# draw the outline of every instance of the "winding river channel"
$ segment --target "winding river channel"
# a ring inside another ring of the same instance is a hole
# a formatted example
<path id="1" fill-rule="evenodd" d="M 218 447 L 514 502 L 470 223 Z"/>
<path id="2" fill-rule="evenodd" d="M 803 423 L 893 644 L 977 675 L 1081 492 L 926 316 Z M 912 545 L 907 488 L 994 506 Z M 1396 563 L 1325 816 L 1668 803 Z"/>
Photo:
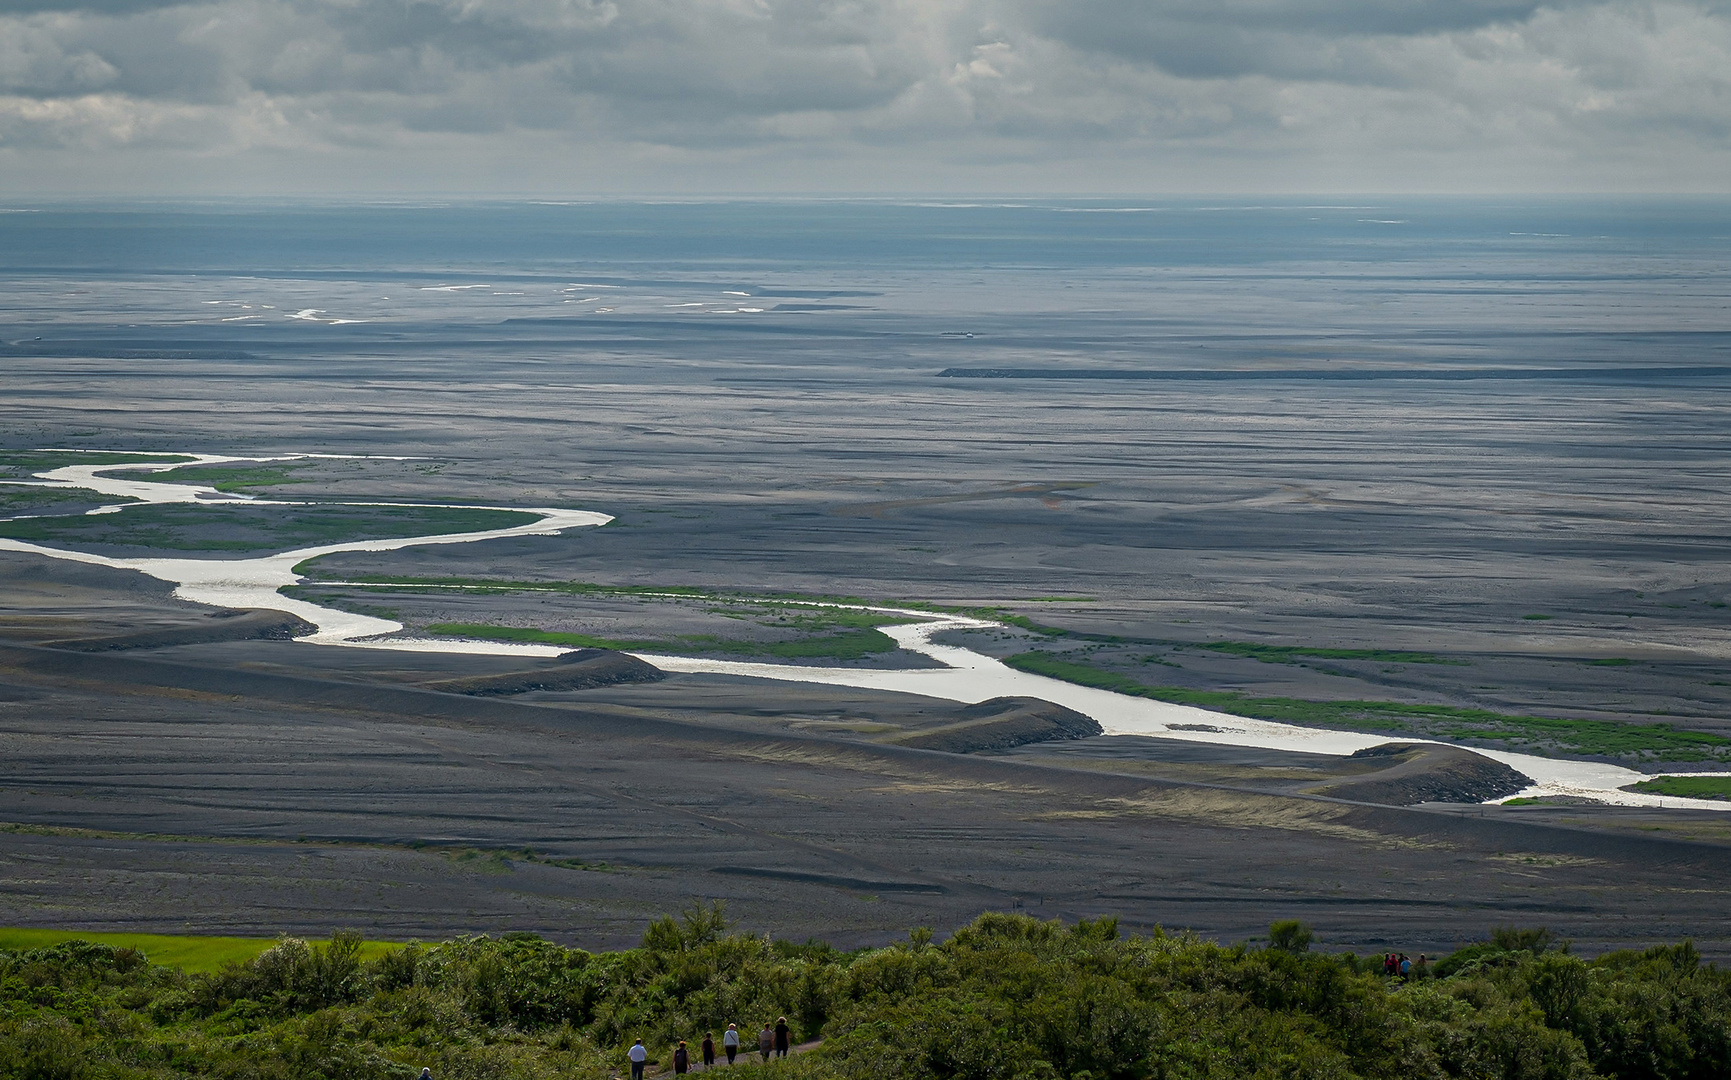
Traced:
<path id="1" fill-rule="evenodd" d="M 1044 698 L 1090 715 L 1111 735 L 1135 735 L 1342 756 L 1389 741 L 1388 737 L 1257 720 L 1081 686 L 1013 669 L 991 657 L 932 639 L 948 630 L 998 627 L 989 620 L 870 605 L 863 610 L 908 617 L 908 622 L 881 628 L 903 648 L 938 661 L 941 667 L 894 670 L 779 664 L 643 654 L 641 658 L 668 672 L 695 672 L 911 693 L 970 704 L 1006 694 Z M 539 520 L 512 527 L 464 533 L 333 543 L 251 558 L 116 558 L 0 538 L 0 549 L 135 571 L 175 584 L 180 599 L 225 608 L 262 608 L 290 612 L 318 628 L 300 641 L 321 645 L 405 651 L 552 656 L 568 650 L 553 646 L 467 640 L 396 637 L 405 627 L 391 620 L 336 610 L 282 595 L 279 590 L 302 581 L 292 568 L 310 558 L 344 551 L 386 551 L 412 546 L 467 543 L 512 536 L 559 534 L 563 530 L 606 524 L 611 515 L 571 509 L 473 506 L 464 509 L 511 510 L 539 515 Z M 127 507 L 153 503 L 314 505 L 222 493 L 209 487 L 147 479 L 147 474 L 197 464 L 282 461 L 313 456 L 243 457 L 189 453 L 191 460 L 162 465 L 73 465 L 41 472 L 33 479 L 5 484 L 79 489 L 138 501 L 99 507 L 90 514 L 123 512 Z M 1663 797 L 1620 790 L 1651 775 L 1606 763 L 1549 758 L 1474 747 L 1477 752 L 1512 766 L 1535 781 L 1524 796 L 1576 795 L 1618 805 L 1731 810 L 1731 802 Z"/>

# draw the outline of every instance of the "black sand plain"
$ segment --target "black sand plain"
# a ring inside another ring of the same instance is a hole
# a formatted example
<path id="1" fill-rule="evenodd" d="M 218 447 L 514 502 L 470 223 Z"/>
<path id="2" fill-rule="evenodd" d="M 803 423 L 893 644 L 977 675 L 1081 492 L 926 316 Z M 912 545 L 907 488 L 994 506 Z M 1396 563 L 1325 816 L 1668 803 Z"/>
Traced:
<path id="1" fill-rule="evenodd" d="M 1731 338 L 1711 302 L 1659 316 L 1633 292 L 1591 326 L 1568 288 L 1475 306 L 1412 283 L 1390 311 L 1305 284 L 1219 280 L 1175 289 L 1148 318 L 1102 321 L 977 302 L 966 318 L 868 298 L 849 311 L 772 310 L 730 321 L 623 312 L 617 319 L 538 318 L 496 304 L 350 326 L 99 320 L 14 300 L 0 418 L 4 446 L 393 455 L 414 460 L 328 461 L 294 472 L 293 497 L 580 506 L 618 515 L 599 530 L 322 560 L 326 572 L 781 591 L 990 606 L 1121 644 L 1088 644 L 1099 664 L 1158 666 L 1161 682 L 1274 696 L 1390 699 L 1731 733 L 1730 381 L 1702 369 L 1726 363 Z M 318 934 L 346 925 L 396 939 L 521 929 L 592 947 L 632 942 L 653 915 L 714 897 L 750 929 L 853 946 L 1008 908 L 1067 919 L 1100 914 L 1237 941 L 1284 917 L 1305 918 L 1328 947 L 1439 952 L 1505 924 L 1549 926 L 1587 951 L 1692 936 L 1709 956 L 1731 956 L 1731 817 L 1581 806 L 1394 806 L 1312 793 L 1361 766 L 1108 737 L 965 755 L 886 744 L 877 735 L 947 723 L 955 706 L 903 696 L 695 676 L 589 690 L 485 698 L 425 689 L 425 683 L 509 671 L 517 661 L 320 648 L 277 638 L 140 643 L 140 632 L 211 623 L 140 575 L 0 553 L 1 923 L 98 929 Z M 944 367 L 1112 363 L 1185 366 L 1317 369 L 1336 363 L 1603 367 L 1604 377 L 1435 381 L 938 379 Z M 360 596 L 414 621 L 463 620 L 596 631 L 698 630 L 692 611 L 527 597 Z M 1272 662 L 1189 647 L 1217 641 L 1428 652 L 1451 664 Z M 286 306 L 328 306 L 380 277 L 247 284 Z M 732 284 L 696 275 L 635 288 L 670 302 Z M 115 295 L 183 290 L 191 313 L 196 282 L 114 284 Z M 1012 633 L 971 636 L 982 651 L 1021 652 L 1030 642 Z M 1326 300 L 1336 314 L 1288 333 L 1291 312 Z M 93 651 L 76 640 L 128 635 L 133 647 Z M 1630 355 L 1672 374 L 1631 379 Z"/>

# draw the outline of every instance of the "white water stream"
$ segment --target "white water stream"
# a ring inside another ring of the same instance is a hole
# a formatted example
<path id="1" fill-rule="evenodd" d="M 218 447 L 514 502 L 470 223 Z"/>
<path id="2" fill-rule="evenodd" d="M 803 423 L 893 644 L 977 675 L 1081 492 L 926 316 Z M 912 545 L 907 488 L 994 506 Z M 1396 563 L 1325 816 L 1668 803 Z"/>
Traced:
<path id="1" fill-rule="evenodd" d="M 908 616 L 910 622 L 881 628 L 903 648 L 938 661 L 943 667 L 895 670 L 808 666 L 641 654 L 641 658 L 668 672 L 696 672 L 903 692 L 968 703 L 1009 695 L 1036 696 L 1088 714 L 1110 735 L 1139 735 L 1299 752 L 1345 755 L 1390 741 L 1387 737 L 1256 720 L 1086 687 L 1013 669 L 997 660 L 961 647 L 936 644 L 931 638 L 948 630 L 998 628 L 988 620 L 887 607 L 866 607 L 873 612 Z M 552 535 L 571 528 L 606 524 L 611 515 L 558 508 L 464 507 L 464 509 L 516 510 L 540 515 L 540 520 L 519 526 L 476 532 L 328 544 L 254 558 L 114 558 L 0 538 L 0 549 L 137 571 L 174 584 L 177 598 L 224 608 L 263 608 L 289 612 L 318 627 L 317 633 L 297 640 L 315 644 L 407 651 L 553 656 L 568 650 L 553 646 L 464 640 L 387 637 L 403 630 L 401 623 L 340 611 L 281 595 L 278 589 L 302 581 L 292 568 L 306 559 L 342 551 L 384 551 L 419 545 L 466 543 L 509 536 Z M 1663 797 L 1619 789 L 1652 776 L 1618 766 L 1474 748 L 1476 752 L 1505 763 L 1534 780 L 1523 796 L 1576 795 L 1618 805 L 1731 810 L 1731 802 Z M 186 464 L 281 461 L 322 455 L 263 457 L 188 455 L 196 461 L 171 465 L 77 465 L 41 472 L 35 481 L 11 482 L 88 490 L 147 503 L 244 503 L 254 505 L 313 505 L 224 494 L 208 487 L 101 475 L 118 469 L 164 471 Z M 97 508 L 92 514 L 122 512 L 131 503 Z"/>

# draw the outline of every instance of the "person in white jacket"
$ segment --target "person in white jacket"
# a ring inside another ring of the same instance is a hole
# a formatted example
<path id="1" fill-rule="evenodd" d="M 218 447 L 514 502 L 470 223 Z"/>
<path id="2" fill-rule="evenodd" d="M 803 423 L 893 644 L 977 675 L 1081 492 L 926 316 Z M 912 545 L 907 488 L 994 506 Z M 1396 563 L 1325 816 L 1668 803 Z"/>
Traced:
<path id="1" fill-rule="evenodd" d="M 723 1046 L 728 1064 L 732 1065 L 739 1050 L 740 1044 L 740 1035 L 736 1024 L 730 1023 L 727 1027 L 723 1039 Z"/>
<path id="2" fill-rule="evenodd" d="M 647 1057 L 647 1051 L 641 1039 L 637 1039 L 629 1050 L 628 1055 L 631 1065 L 632 1080 L 643 1080 L 644 1070 Z"/>

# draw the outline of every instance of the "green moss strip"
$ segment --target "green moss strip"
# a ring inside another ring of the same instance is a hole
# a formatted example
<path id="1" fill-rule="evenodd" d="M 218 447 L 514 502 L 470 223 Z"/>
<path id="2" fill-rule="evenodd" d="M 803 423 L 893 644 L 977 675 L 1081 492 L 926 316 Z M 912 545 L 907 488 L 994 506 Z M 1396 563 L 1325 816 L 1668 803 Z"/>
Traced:
<path id="1" fill-rule="evenodd" d="M 440 623 L 427 626 L 427 631 L 438 635 L 553 645 L 570 648 L 598 648 L 628 651 L 721 653 L 794 659 L 817 658 L 850 660 L 892 651 L 898 647 L 892 638 L 875 629 L 860 629 L 832 635 L 781 642 L 755 642 L 704 635 L 682 635 L 670 640 L 628 640 L 610 639 L 583 634 L 481 624 Z"/>
<path id="2" fill-rule="evenodd" d="M 284 485 L 311 483 L 310 479 L 292 475 L 296 471 L 312 467 L 317 463 L 310 461 L 294 461 L 279 463 L 228 465 L 194 465 L 157 474 L 151 478 L 157 482 L 204 485 L 225 493 L 241 493 L 260 488 Z"/>
<path id="3" fill-rule="evenodd" d="M 1630 785 L 1623 790 L 1665 796 L 1717 800 L 1731 800 L 1731 775 L 1714 777 L 1660 777 Z"/>
<path id="4" fill-rule="evenodd" d="M 1555 718 L 1505 714 L 1479 709 L 1382 701 L 1315 701 L 1292 698 L 1261 698 L 1230 691 L 1209 691 L 1167 686 L 1147 686 L 1130 677 L 1035 651 L 1009 657 L 1004 662 L 1019 670 L 1130 695 L 1212 709 L 1237 715 L 1301 725 L 1353 730 L 1412 731 L 1432 737 L 1502 741 L 1523 744 L 1523 749 L 1608 757 L 1642 757 L 1655 760 L 1694 761 L 1730 757 L 1731 739 L 1714 734 L 1679 729 L 1667 724 L 1624 724 L 1611 721 Z"/>
<path id="5" fill-rule="evenodd" d="M 1201 642 L 1197 647 L 1213 651 L 1275 663 L 1293 663 L 1299 658 L 1310 658 L 1427 664 L 1462 664 L 1462 661 L 1448 660 L 1430 653 L 1397 650 L 1328 648 L 1297 646 L 1284 646 L 1232 641 Z"/>

